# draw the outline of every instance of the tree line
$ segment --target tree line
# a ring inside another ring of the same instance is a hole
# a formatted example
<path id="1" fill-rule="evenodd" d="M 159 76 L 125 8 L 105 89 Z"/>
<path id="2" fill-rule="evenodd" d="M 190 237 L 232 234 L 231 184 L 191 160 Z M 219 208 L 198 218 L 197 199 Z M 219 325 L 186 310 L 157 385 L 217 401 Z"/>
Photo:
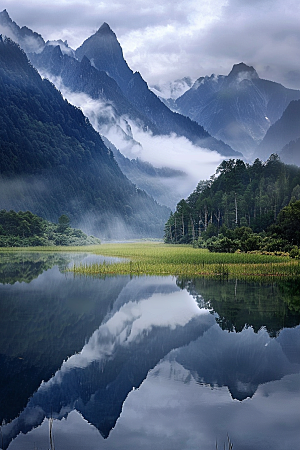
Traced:
<path id="1" fill-rule="evenodd" d="M 40 246 L 75 245 L 85 245 L 100 244 L 100 240 L 92 236 L 88 236 L 79 229 L 70 228 L 70 220 L 68 216 L 64 214 L 59 217 L 58 224 L 52 223 L 28 211 L 25 212 L 21 211 L 17 212 L 13 211 L 0 210 L 0 247 L 17 247 Z"/>
<path id="2" fill-rule="evenodd" d="M 199 182 L 195 190 L 186 200 L 182 199 L 177 205 L 175 212 L 171 214 L 165 226 L 165 232 L 164 239 L 166 243 L 180 244 L 184 243 L 207 248 L 212 251 L 220 251 L 233 252 L 238 250 L 245 251 L 259 250 L 274 251 L 289 251 L 294 247 L 300 246 L 300 168 L 293 165 L 287 165 L 280 161 L 278 155 L 272 154 L 266 162 L 256 159 L 252 165 L 238 159 L 230 159 L 222 162 L 213 176 L 208 180 Z"/>

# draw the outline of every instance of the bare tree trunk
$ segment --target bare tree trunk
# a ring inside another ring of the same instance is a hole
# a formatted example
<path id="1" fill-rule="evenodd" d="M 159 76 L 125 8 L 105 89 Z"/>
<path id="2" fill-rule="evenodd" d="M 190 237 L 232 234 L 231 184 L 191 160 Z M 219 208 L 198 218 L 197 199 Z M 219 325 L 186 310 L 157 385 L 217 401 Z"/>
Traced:
<path id="1" fill-rule="evenodd" d="M 237 201 L 236 192 L 235 195 L 235 223 L 237 226 L 238 222 L 238 214 Z"/>
<path id="2" fill-rule="evenodd" d="M 192 229 L 192 241 L 194 245 L 195 239 L 195 231 L 194 224 L 191 214 L 190 216 L 191 223 Z"/>

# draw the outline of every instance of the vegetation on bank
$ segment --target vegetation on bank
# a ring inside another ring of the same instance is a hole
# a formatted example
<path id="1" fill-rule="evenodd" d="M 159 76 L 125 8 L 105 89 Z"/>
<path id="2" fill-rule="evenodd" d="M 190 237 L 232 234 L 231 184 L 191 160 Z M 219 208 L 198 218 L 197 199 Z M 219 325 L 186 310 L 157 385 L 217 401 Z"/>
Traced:
<path id="1" fill-rule="evenodd" d="M 177 204 L 176 211 L 170 215 L 165 227 L 165 242 L 174 244 L 191 243 L 196 246 L 207 248 L 211 251 L 223 252 L 248 251 L 258 250 L 265 251 L 289 251 L 300 245 L 300 167 L 283 164 L 277 155 L 271 155 L 269 159 L 264 163 L 257 158 L 253 165 L 247 164 L 240 159 L 223 161 L 217 170 L 216 174 L 207 181 L 200 181 L 196 189 L 186 200 L 182 200 Z"/>
<path id="2" fill-rule="evenodd" d="M 29 211 L 23 212 L 0 210 L 0 247 L 12 247 L 47 246 L 80 246 L 100 244 L 100 240 L 92 236 L 88 236 L 79 229 L 71 228 L 69 218 L 65 215 L 61 215 L 57 224 L 47 221 Z"/>
<path id="3" fill-rule="evenodd" d="M 87 264 L 76 265 L 70 270 L 76 274 L 96 276 L 102 276 L 115 274 L 132 275 L 153 275 L 196 276 L 249 279 L 263 278 L 288 277 L 300 277 L 300 265 L 298 260 L 293 260 L 287 255 L 248 253 L 212 253 L 205 249 L 194 248 L 190 245 L 180 245 L 174 246 L 169 244 L 149 243 L 136 243 L 132 244 L 102 244 L 101 247 L 95 248 L 93 252 L 106 256 L 113 256 L 125 259 L 117 263 Z"/>

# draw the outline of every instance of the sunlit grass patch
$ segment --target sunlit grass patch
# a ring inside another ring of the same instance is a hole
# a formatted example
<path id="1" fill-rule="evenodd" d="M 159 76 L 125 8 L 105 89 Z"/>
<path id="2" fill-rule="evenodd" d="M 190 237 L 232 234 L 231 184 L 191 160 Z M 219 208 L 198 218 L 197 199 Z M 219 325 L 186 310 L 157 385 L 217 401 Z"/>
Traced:
<path id="1" fill-rule="evenodd" d="M 126 259 L 117 263 L 98 263 L 74 266 L 71 270 L 75 273 L 87 275 L 109 275 L 113 274 L 132 275 L 147 275 L 202 276 L 227 278 L 288 277 L 300 276 L 300 266 L 298 262 L 286 256 L 239 253 L 211 253 L 207 250 L 194 248 L 187 245 L 170 245 L 158 243 L 134 243 L 132 244 L 105 244 L 93 249 L 93 253 L 109 256 L 124 258 Z"/>

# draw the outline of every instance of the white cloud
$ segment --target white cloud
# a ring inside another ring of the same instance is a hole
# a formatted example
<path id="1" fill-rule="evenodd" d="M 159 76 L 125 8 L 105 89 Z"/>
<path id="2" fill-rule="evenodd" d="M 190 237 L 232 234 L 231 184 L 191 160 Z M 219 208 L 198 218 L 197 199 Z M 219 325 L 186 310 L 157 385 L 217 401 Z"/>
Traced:
<path id="1" fill-rule="evenodd" d="M 169 81 L 187 76 L 194 78 L 212 74 L 228 74 L 233 64 L 243 61 L 254 66 L 262 77 L 267 77 L 286 85 L 300 87 L 300 62 L 298 55 L 300 36 L 299 20 L 300 16 L 300 4 L 295 0 L 257 0 L 250 2 L 246 0 L 184 0 L 177 2 L 166 0 L 163 4 L 158 0 L 153 0 L 150 4 L 144 0 L 133 0 L 128 9 L 128 2 L 121 0 L 114 2 L 103 1 L 96 3 L 91 0 L 80 1 L 70 0 L 37 1 L 32 0 L 22 4 L 16 0 L 7 0 L 5 7 L 11 16 L 20 26 L 25 25 L 42 34 L 45 40 L 66 39 L 72 48 L 77 48 L 87 37 L 96 32 L 103 22 L 107 22 L 115 32 L 123 48 L 126 60 L 134 71 L 139 71 L 149 84 Z"/>
<path id="2" fill-rule="evenodd" d="M 129 159 L 134 159 L 138 158 L 149 163 L 158 168 L 167 167 L 184 172 L 186 177 L 175 177 L 161 178 L 160 182 L 166 186 L 166 190 L 171 189 L 178 201 L 182 198 L 186 198 L 196 187 L 199 181 L 203 179 L 209 179 L 224 158 L 216 152 L 195 146 L 187 138 L 178 136 L 174 134 L 154 136 L 151 132 L 146 132 L 126 116 L 120 118 L 115 114 L 114 105 L 100 100 L 96 100 L 83 93 L 74 93 L 65 88 L 60 79 L 48 76 L 51 80 L 68 100 L 72 104 L 80 108 L 89 119 L 94 128 L 111 142 Z"/>

